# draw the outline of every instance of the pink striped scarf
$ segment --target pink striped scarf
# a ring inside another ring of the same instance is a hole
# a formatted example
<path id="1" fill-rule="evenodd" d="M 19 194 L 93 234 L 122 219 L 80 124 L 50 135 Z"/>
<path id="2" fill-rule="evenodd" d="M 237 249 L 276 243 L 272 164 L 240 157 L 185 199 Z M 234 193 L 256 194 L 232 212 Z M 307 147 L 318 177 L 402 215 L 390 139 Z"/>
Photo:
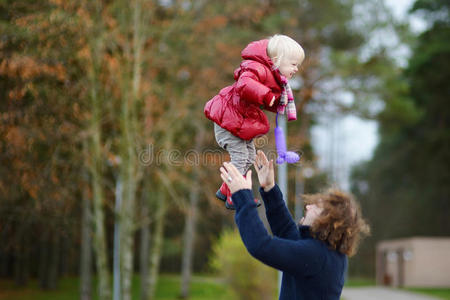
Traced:
<path id="1" fill-rule="evenodd" d="M 280 74 L 281 80 L 283 84 L 283 90 L 280 99 L 280 103 L 277 109 L 278 113 L 283 114 L 287 113 L 288 121 L 296 120 L 297 119 L 297 115 L 296 108 L 293 95 L 292 90 L 290 86 L 286 77 Z"/>

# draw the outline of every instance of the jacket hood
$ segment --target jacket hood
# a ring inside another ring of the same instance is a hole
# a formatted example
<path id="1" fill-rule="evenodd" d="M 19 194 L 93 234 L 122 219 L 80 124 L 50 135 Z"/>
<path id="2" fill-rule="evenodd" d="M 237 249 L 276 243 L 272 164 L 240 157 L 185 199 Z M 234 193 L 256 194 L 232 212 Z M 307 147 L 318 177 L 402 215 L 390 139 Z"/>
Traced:
<path id="1" fill-rule="evenodd" d="M 267 54 L 267 46 L 269 41 L 268 39 L 265 39 L 261 40 L 252 42 L 249 44 L 247 46 L 241 53 L 242 58 L 248 60 L 253 60 L 261 63 L 266 65 L 271 68 L 273 66 L 273 62 L 272 61 Z"/>

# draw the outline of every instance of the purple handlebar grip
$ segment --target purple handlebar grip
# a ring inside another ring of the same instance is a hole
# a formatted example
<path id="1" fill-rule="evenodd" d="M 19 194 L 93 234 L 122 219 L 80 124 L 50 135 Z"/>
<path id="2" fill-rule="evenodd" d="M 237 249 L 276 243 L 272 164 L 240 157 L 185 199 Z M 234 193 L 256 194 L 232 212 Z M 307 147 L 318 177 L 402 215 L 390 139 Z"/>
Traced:
<path id="1" fill-rule="evenodd" d="M 298 162 L 300 158 L 300 156 L 296 153 L 292 151 L 287 151 L 285 154 L 285 161 L 290 164 Z"/>
<path id="2" fill-rule="evenodd" d="M 286 147 L 286 143 L 283 131 L 281 127 L 276 127 L 274 131 L 277 151 L 278 154 L 284 156 L 285 152 L 287 151 Z"/>
<path id="3" fill-rule="evenodd" d="M 277 148 L 278 157 L 276 160 L 276 164 L 281 164 L 285 162 L 290 163 L 295 163 L 299 161 L 300 157 L 298 154 L 292 151 L 287 151 L 287 149 L 285 137 L 282 128 L 277 126 L 274 131 L 275 136 L 276 150 Z"/>

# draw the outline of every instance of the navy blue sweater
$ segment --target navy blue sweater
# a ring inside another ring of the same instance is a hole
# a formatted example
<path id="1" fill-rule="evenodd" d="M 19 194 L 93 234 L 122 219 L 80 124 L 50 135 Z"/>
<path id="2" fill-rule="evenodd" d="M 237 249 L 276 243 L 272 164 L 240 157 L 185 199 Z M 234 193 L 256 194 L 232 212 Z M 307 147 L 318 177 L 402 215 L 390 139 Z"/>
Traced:
<path id="1" fill-rule="evenodd" d="M 324 299 L 330 300 L 334 299 L 339 300 L 344 282 L 344 275 L 347 268 L 347 256 L 329 248 L 324 242 L 314 238 L 310 235 L 309 226 L 297 226 L 283 201 L 283 197 L 279 188 L 276 186 L 268 192 L 260 191 L 265 204 L 267 218 L 274 236 L 268 233 L 258 215 L 252 192 L 248 190 L 241 190 L 233 194 L 232 198 L 236 208 L 235 220 L 240 232 L 241 237 L 249 253 L 257 259 L 266 264 L 283 272 L 280 295 L 279 300 L 286 300 L 303 299 L 307 300 Z"/>

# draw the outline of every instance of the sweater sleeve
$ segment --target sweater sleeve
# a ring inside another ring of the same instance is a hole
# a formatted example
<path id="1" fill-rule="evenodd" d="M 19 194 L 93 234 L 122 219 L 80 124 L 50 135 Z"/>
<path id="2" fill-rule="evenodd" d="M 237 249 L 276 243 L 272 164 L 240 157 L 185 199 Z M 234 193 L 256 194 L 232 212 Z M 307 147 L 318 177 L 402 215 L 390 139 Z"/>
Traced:
<path id="1" fill-rule="evenodd" d="M 295 240 L 300 238 L 300 235 L 296 225 L 283 199 L 283 195 L 277 184 L 270 191 L 266 192 L 260 187 L 260 193 L 264 202 L 266 210 L 266 215 L 273 234 L 278 237 Z"/>
<path id="2" fill-rule="evenodd" d="M 299 240 L 291 240 L 270 236 L 258 215 L 251 190 L 241 190 L 233 194 L 233 201 L 236 207 L 236 211 L 235 220 L 244 244 L 251 255 L 262 262 L 281 271 L 286 272 L 298 276 L 309 276 L 317 274 L 324 264 L 325 258 L 323 247 L 318 240 L 313 239 Z"/>

